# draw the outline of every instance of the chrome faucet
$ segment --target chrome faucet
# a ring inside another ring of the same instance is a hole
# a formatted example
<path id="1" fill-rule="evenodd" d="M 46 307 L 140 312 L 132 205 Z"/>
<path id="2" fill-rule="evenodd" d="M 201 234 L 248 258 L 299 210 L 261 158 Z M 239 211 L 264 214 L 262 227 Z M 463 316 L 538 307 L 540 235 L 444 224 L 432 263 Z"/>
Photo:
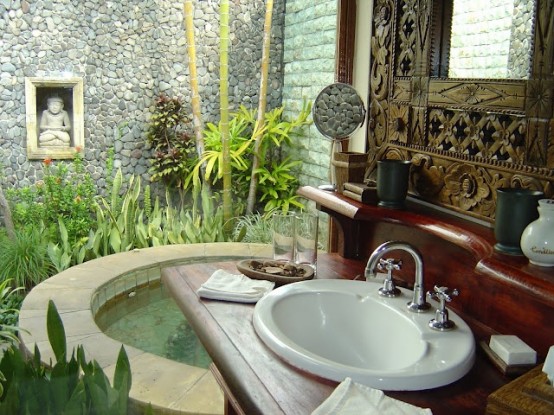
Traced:
<path id="1" fill-rule="evenodd" d="M 430 305 L 426 301 L 424 286 L 423 263 L 421 255 L 418 250 L 407 242 L 395 241 L 389 241 L 382 244 L 371 254 L 366 266 L 364 275 L 366 279 L 374 278 L 375 274 L 374 270 L 376 267 L 380 258 L 385 254 L 393 250 L 402 250 L 408 252 L 413 257 L 415 264 L 415 279 L 413 291 L 413 299 L 408 304 L 408 310 L 415 312 L 423 312 L 429 309 Z"/>

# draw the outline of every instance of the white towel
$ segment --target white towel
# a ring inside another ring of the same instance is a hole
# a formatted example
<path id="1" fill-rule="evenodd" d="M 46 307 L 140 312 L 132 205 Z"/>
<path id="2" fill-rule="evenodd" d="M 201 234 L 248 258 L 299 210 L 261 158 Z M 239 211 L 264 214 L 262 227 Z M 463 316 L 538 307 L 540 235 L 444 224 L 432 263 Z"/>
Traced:
<path id="1" fill-rule="evenodd" d="M 204 298 L 229 301 L 248 303 L 255 303 L 274 288 L 275 283 L 267 280 L 257 280 L 251 279 L 242 274 L 232 274 L 226 271 L 219 269 L 213 273 L 211 277 L 197 290 L 198 295 Z"/>
<path id="2" fill-rule="evenodd" d="M 420 408 L 404 402 L 388 397 L 380 390 L 369 387 L 352 381 L 352 378 L 346 378 L 321 405 L 312 412 L 312 415 L 387 415 L 432 415 L 431 410 Z"/>

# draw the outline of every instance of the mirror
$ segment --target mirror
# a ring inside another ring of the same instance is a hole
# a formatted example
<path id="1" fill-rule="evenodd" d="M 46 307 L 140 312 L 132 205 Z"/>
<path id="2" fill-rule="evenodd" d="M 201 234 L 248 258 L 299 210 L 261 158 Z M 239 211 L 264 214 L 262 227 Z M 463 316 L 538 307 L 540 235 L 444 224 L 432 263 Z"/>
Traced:
<path id="1" fill-rule="evenodd" d="M 451 44 L 455 43 L 451 34 L 453 6 L 459 1 L 481 4 L 480 15 L 491 15 L 492 6 L 503 0 L 490 0 L 486 5 L 476 0 L 374 0 L 368 114 L 368 169 L 365 179 L 370 180 L 376 173 L 375 160 L 386 158 L 412 160 L 409 194 L 426 202 L 452 210 L 466 216 L 490 222 L 494 221 L 497 189 L 505 187 L 541 190 L 547 198 L 554 197 L 554 105 L 552 99 L 554 95 L 554 9 L 552 0 L 508 0 L 514 3 L 531 4 L 533 19 L 522 18 L 521 22 L 532 25 L 532 35 L 527 37 L 530 43 L 509 49 L 525 52 L 524 57 L 513 57 L 514 68 L 523 68 L 524 78 L 507 71 L 505 75 L 513 78 L 494 78 L 480 67 L 474 78 L 465 73 L 456 79 L 450 76 Z M 476 30 L 465 29 L 464 39 Z"/>
<path id="2" fill-rule="evenodd" d="M 513 79 L 529 79 L 532 52 L 533 26 L 535 11 L 535 0 L 498 0 L 490 2 L 484 11 L 482 2 L 474 0 L 446 0 L 439 8 L 439 15 L 435 14 L 434 18 L 438 26 L 442 23 L 444 33 L 442 41 L 440 64 L 444 69 L 438 76 L 453 78 Z"/>
<path id="3" fill-rule="evenodd" d="M 312 110 L 314 123 L 319 132 L 325 137 L 332 140 L 343 140 L 349 138 L 354 132 L 358 128 L 364 123 L 365 117 L 365 109 L 363 101 L 355 89 L 351 85 L 337 82 L 326 87 L 320 92 L 314 102 Z"/>

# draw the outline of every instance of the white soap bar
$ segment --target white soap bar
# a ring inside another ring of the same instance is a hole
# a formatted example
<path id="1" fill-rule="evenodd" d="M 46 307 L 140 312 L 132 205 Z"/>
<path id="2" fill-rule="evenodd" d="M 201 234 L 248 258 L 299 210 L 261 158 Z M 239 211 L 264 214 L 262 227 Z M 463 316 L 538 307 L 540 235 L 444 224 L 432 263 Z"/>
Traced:
<path id="1" fill-rule="evenodd" d="M 490 348 L 508 365 L 526 364 L 536 364 L 536 351 L 534 350 L 515 335 L 492 335 L 489 344 Z"/>

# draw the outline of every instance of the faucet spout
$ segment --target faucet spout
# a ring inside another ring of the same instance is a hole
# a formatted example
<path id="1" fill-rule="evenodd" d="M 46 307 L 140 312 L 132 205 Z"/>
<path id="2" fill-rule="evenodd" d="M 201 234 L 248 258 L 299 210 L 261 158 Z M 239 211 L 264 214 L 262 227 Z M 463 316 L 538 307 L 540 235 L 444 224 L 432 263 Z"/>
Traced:
<path id="1" fill-rule="evenodd" d="M 366 279 L 373 278 L 375 277 L 375 269 L 380 258 L 387 253 L 393 250 L 402 250 L 408 252 L 412 257 L 415 263 L 415 277 L 413 293 L 413 299 L 408 304 L 408 310 L 415 312 L 422 312 L 428 310 L 431 306 L 426 302 L 425 295 L 424 284 L 423 261 L 420 252 L 413 246 L 407 242 L 397 241 L 389 241 L 380 245 L 370 256 L 367 263 L 364 274 Z"/>

